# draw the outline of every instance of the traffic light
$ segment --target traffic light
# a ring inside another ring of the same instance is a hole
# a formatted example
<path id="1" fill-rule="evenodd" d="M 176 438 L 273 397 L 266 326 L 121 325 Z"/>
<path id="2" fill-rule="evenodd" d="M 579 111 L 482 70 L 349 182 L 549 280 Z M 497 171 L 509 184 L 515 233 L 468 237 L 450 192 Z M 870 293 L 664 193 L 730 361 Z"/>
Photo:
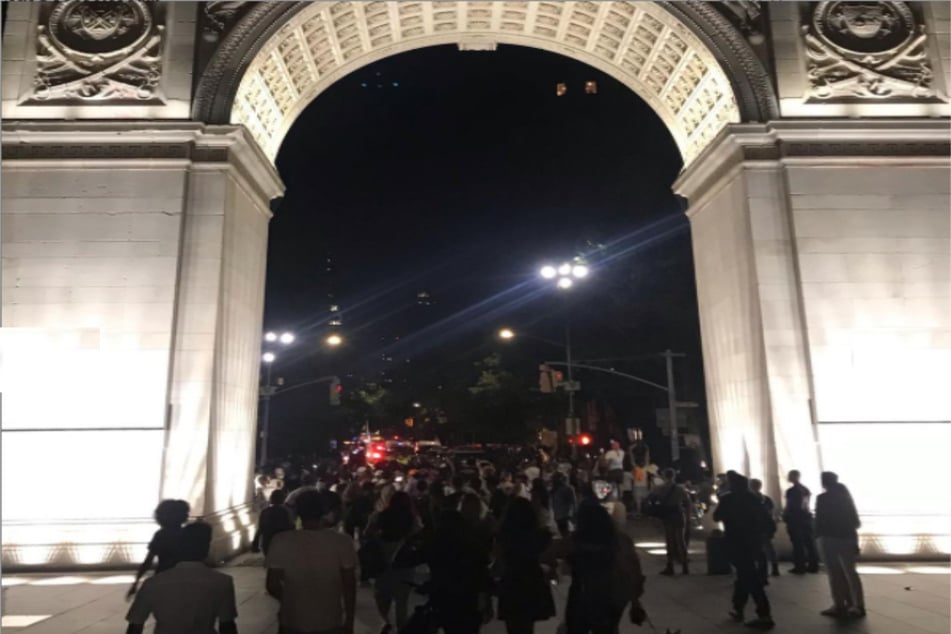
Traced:
<path id="1" fill-rule="evenodd" d="M 555 389 L 562 386 L 564 382 L 564 373 L 556 370 L 551 372 L 551 377 L 552 384 Z"/>
<path id="2" fill-rule="evenodd" d="M 590 446 L 593 441 L 591 435 L 586 433 L 581 433 L 578 437 L 577 441 L 579 445 L 584 446 Z"/>
<path id="3" fill-rule="evenodd" d="M 546 364 L 539 364 L 539 388 L 542 393 L 553 393 L 555 386 L 553 382 L 552 369 Z"/>
<path id="4" fill-rule="evenodd" d="M 343 389 L 339 378 L 334 377 L 329 386 L 329 403 L 333 406 L 339 406 L 341 402 L 341 396 Z"/>

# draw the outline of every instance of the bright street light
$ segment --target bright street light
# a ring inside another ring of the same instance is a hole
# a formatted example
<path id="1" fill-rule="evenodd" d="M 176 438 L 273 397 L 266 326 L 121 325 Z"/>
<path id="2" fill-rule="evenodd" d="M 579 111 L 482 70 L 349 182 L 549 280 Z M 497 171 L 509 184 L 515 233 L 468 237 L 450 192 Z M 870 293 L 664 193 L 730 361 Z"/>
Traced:
<path id="1" fill-rule="evenodd" d="M 276 333 L 272 332 L 267 332 L 264 336 L 265 341 L 270 342 L 274 342 L 278 339 L 278 335 Z"/>
<path id="2" fill-rule="evenodd" d="M 269 364 L 274 362 L 276 359 L 276 355 L 271 352 L 265 352 L 262 356 L 262 361 Z"/>
<path id="3" fill-rule="evenodd" d="M 572 269 L 572 275 L 577 278 L 583 278 L 587 276 L 589 272 L 588 266 L 577 264 Z"/>
<path id="4" fill-rule="evenodd" d="M 571 274 L 572 270 L 572 266 L 568 263 L 564 263 L 559 266 L 557 272 L 561 275 L 566 276 Z"/>
<path id="5" fill-rule="evenodd" d="M 288 332 L 283 332 L 285 333 L 281 334 L 279 339 L 281 343 L 287 345 L 293 343 L 295 337 L 292 333 Z"/>
<path id="6" fill-rule="evenodd" d="M 513 339 L 515 335 L 514 331 L 508 328 L 504 328 L 499 331 L 498 336 L 502 339 L 508 340 Z"/>
<path id="7" fill-rule="evenodd" d="M 568 289 L 572 287 L 573 283 L 572 279 L 567 277 L 563 277 L 558 280 L 557 284 L 558 288 L 563 289 Z"/>
<path id="8" fill-rule="evenodd" d="M 548 279 L 553 279 L 557 275 L 557 271 L 554 267 L 550 265 L 546 265 L 541 268 L 540 273 L 543 278 Z"/>
<path id="9" fill-rule="evenodd" d="M 325 341 L 326 341 L 327 345 L 335 347 L 340 345 L 344 342 L 341 336 L 334 334 L 327 337 Z"/>

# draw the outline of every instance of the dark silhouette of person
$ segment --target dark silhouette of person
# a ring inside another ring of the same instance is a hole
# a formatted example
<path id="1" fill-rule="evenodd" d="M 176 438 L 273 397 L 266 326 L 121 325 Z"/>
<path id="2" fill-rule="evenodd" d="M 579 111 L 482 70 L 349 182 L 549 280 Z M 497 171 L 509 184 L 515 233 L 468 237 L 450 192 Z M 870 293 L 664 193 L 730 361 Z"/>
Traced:
<path id="1" fill-rule="evenodd" d="M 276 489 L 270 493 L 269 506 L 262 510 L 259 516 L 258 527 L 252 545 L 254 551 L 260 550 L 266 555 L 273 537 L 282 531 L 294 530 L 295 526 L 294 512 L 285 504 L 286 496 L 284 489 Z"/>
<path id="2" fill-rule="evenodd" d="M 391 607 L 395 604 L 395 613 L 397 630 L 401 630 L 408 620 L 408 605 L 415 562 L 407 561 L 399 556 L 406 550 L 408 541 L 422 529 L 421 523 L 416 514 L 411 496 L 404 492 L 396 492 L 392 496 L 386 509 L 374 516 L 366 530 L 368 539 L 378 538 L 388 567 L 374 581 L 374 599 L 379 613 L 384 621 L 383 633 L 389 633 L 392 629 L 389 616 Z"/>
<path id="3" fill-rule="evenodd" d="M 863 618 L 866 614 L 863 586 L 855 565 L 859 551 L 858 530 L 861 524 L 853 499 L 847 487 L 839 482 L 835 472 L 822 472 L 821 481 L 825 492 L 817 496 L 815 520 L 816 534 L 829 579 L 834 605 L 821 613 L 826 616 Z"/>
<path id="4" fill-rule="evenodd" d="M 445 634 L 476 634 L 491 617 L 489 557 L 469 528 L 463 516 L 456 510 L 446 510 L 438 516 L 432 541 L 426 550 L 426 561 L 430 569 L 430 601 L 436 612 L 439 623 Z"/>
<path id="5" fill-rule="evenodd" d="M 191 506 L 183 500 L 166 499 L 160 502 L 154 512 L 154 518 L 160 527 L 149 543 L 146 557 L 138 569 L 133 584 L 127 594 L 127 598 L 131 598 L 137 591 L 139 583 L 152 566 L 153 562 L 157 559 L 155 574 L 158 574 L 173 567 L 178 563 L 180 543 L 183 525 L 187 522 Z"/>
<path id="6" fill-rule="evenodd" d="M 801 473 L 797 470 L 793 470 L 788 473 L 788 482 L 792 485 L 785 493 L 785 504 L 783 512 L 783 519 L 786 524 L 793 550 L 793 568 L 788 571 L 793 574 L 817 573 L 819 568 L 818 563 L 818 555 L 814 538 L 813 523 L 813 517 L 810 509 L 811 493 L 809 489 L 800 483 Z"/>
<path id="7" fill-rule="evenodd" d="M 714 514 L 714 520 L 723 523 L 728 556 L 736 574 L 732 599 L 733 610 L 729 613 L 736 622 L 743 622 L 746 602 L 751 596 L 756 606 L 757 619 L 748 622 L 747 626 L 759 629 L 771 629 L 774 625 L 771 615 L 771 607 L 764 589 L 764 585 L 756 567 L 756 561 L 762 548 L 762 541 L 766 520 L 763 506 L 749 487 L 748 479 L 731 470 L 727 475 L 730 494 L 721 498 Z"/>
<path id="8" fill-rule="evenodd" d="M 232 576 L 210 569 L 204 562 L 208 557 L 212 536 L 212 527 L 202 522 L 196 522 L 182 528 L 178 545 L 180 560 L 171 568 L 146 580 L 129 610 L 127 634 L 142 634 L 149 616 L 154 616 L 156 623 L 155 634 L 206 634 L 213 631 L 222 634 L 237 634 L 236 620 L 237 616 L 235 590 Z"/>
<path id="9" fill-rule="evenodd" d="M 549 583 L 541 564 L 541 557 L 552 541 L 552 533 L 540 525 L 536 510 L 531 502 L 522 498 L 516 498 L 509 506 L 502 520 L 497 539 L 497 551 L 502 572 L 498 589 L 499 600 L 498 607 L 499 618 L 505 622 L 508 634 L 533 634 L 535 622 L 555 617 L 555 607 Z"/>
<path id="10" fill-rule="evenodd" d="M 765 585 L 769 585 L 770 566 L 772 575 L 776 577 L 780 576 L 777 554 L 773 544 L 773 539 L 777 530 L 775 518 L 775 505 L 770 497 L 762 493 L 763 484 L 761 480 L 751 478 L 750 483 L 751 490 L 763 506 L 768 521 L 764 527 L 763 540 L 763 546 L 757 559 L 757 567 Z"/>
<path id="11" fill-rule="evenodd" d="M 678 562 L 682 567 L 682 574 L 689 574 L 689 565 L 687 553 L 687 534 L 689 530 L 689 525 L 687 521 L 687 509 L 691 504 L 689 495 L 684 486 L 676 483 L 676 473 L 674 469 L 668 468 L 663 471 L 664 484 L 658 487 L 652 494 L 661 504 L 661 519 L 664 530 L 667 553 L 667 564 L 660 574 L 667 575 L 674 575 L 674 567 Z"/>
<path id="12" fill-rule="evenodd" d="M 565 558 L 570 567 L 572 580 L 569 589 L 565 615 L 566 634 L 617 634 L 620 620 L 626 606 L 632 603 L 632 621 L 635 607 L 640 609 L 639 599 L 643 592 L 644 578 L 633 544 L 629 536 L 617 530 L 616 522 L 602 505 L 593 500 L 585 500 L 579 505 L 577 530 L 569 540 L 563 540 L 568 549 Z"/>

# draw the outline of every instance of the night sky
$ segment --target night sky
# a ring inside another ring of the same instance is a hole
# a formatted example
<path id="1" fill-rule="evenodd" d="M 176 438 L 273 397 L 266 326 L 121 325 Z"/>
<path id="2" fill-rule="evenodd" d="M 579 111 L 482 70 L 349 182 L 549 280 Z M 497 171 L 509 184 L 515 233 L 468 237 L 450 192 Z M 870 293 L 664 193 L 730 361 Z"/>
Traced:
<path id="1" fill-rule="evenodd" d="M 270 225 L 265 327 L 296 331 L 299 341 L 274 370 L 291 384 L 328 373 L 343 376 L 347 387 L 393 374 L 394 364 L 408 364 L 417 381 L 438 381 L 441 374 L 494 352 L 503 352 L 515 371 L 535 374 L 538 361 L 562 358 L 559 350 L 526 340 L 505 348 L 491 336 L 502 324 L 547 339 L 560 339 L 570 316 L 576 359 L 629 357 L 671 348 L 689 354 L 678 373 L 684 399 L 702 400 L 702 375 L 689 227 L 670 186 L 682 166 L 677 148 L 662 122 L 638 96 L 606 75 L 571 59 L 532 49 L 502 46 L 495 52 L 459 52 L 455 46 L 440 46 L 395 56 L 356 71 L 321 94 L 295 122 L 276 161 L 288 190 Z M 272 403 L 272 422 L 277 452 L 307 442 L 328 408 L 326 388 L 302 389 Z M 608 399 L 624 419 L 651 425 L 652 409 L 663 405 L 667 396 L 614 380 L 581 376 L 587 395 Z M 537 276 L 539 265 L 584 253 L 595 269 L 584 285 L 564 294 L 547 287 Z M 329 352 L 319 344 L 328 331 L 328 291 L 341 309 L 346 347 Z M 612 363 L 615 367 L 663 382 L 661 362 L 635 360 Z M 418 292 L 427 291 L 435 303 L 424 307 L 417 303 Z M 584 94 L 585 81 L 597 81 L 596 95 Z M 567 84 L 567 95 L 556 96 L 557 83 Z"/>

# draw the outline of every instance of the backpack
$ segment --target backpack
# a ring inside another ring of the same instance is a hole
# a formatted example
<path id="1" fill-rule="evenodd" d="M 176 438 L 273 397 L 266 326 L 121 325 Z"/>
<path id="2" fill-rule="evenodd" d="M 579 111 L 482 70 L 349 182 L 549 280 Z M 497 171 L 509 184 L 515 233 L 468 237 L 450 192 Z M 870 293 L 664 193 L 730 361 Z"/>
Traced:
<path id="1" fill-rule="evenodd" d="M 646 499 L 645 515 L 659 519 L 664 519 L 675 514 L 678 510 L 678 508 L 669 504 L 676 486 L 676 484 L 672 484 L 663 497 L 652 494 Z"/>

